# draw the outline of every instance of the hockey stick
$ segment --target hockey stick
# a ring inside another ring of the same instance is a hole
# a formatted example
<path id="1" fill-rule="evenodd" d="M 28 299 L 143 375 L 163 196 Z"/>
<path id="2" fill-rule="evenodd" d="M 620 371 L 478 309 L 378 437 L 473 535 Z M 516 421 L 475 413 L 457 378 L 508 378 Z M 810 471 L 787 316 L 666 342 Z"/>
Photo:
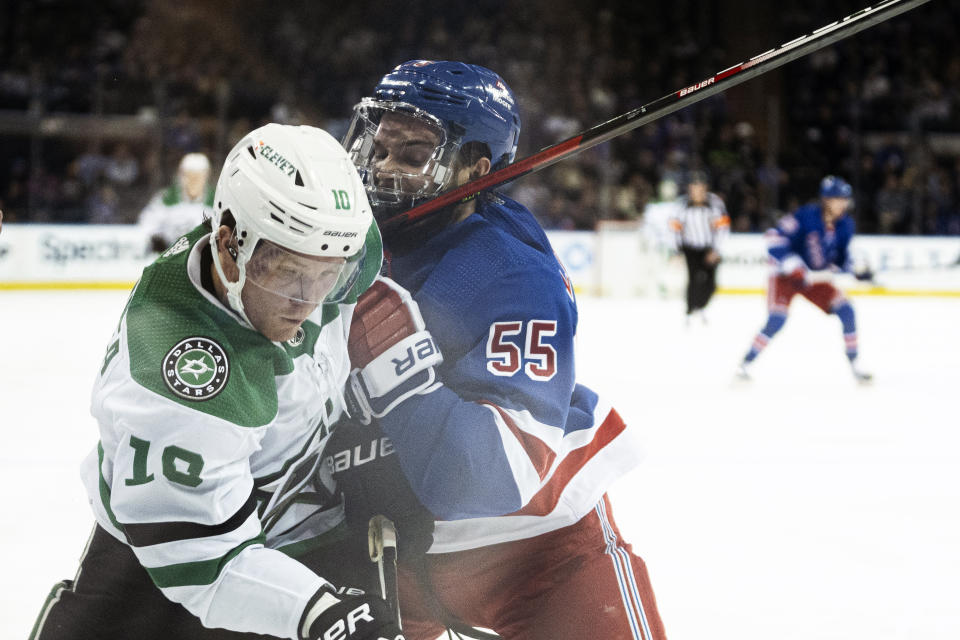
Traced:
<path id="1" fill-rule="evenodd" d="M 399 593 L 397 567 L 397 533 L 394 523 L 383 515 L 376 515 L 368 521 L 368 548 L 370 559 L 378 565 L 381 594 L 395 616 L 398 625 L 402 626 L 399 601 Z M 471 627 L 458 621 L 447 620 L 442 613 L 438 619 L 443 619 L 450 637 L 454 634 L 464 640 L 500 640 L 500 636 L 488 630 Z"/>
<path id="2" fill-rule="evenodd" d="M 398 625 L 402 627 L 399 604 L 399 595 L 397 575 L 397 536 L 394 523 L 383 515 L 377 515 L 370 519 L 368 526 L 368 548 L 371 561 L 376 563 L 378 567 L 382 597 L 388 604 L 395 616 Z"/>
<path id="3" fill-rule="evenodd" d="M 930 0 L 886 0 L 820 28 L 807 35 L 797 38 L 717 73 L 693 85 L 683 88 L 583 132 L 418 205 L 407 211 L 385 220 L 381 225 L 383 231 L 388 232 L 451 204 L 459 202 L 485 190 L 547 167 L 561 160 L 590 148 L 748 80 L 928 2 Z"/>

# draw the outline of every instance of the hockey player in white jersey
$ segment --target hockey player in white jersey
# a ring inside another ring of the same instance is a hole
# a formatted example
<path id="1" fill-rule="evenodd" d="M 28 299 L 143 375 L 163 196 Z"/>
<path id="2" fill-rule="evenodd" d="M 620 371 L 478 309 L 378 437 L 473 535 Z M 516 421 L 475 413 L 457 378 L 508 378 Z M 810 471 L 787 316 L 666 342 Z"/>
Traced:
<path id="1" fill-rule="evenodd" d="M 39 615 L 30 637 L 40 640 L 107 639 L 219 640 L 261 637 L 312 640 L 319 638 L 403 639 L 397 623 L 381 599 L 339 587 L 349 583 L 340 556 L 317 562 L 315 556 L 342 533 L 342 509 L 317 461 L 334 424 L 343 413 L 342 391 L 349 372 L 346 339 L 355 300 L 374 280 L 382 259 L 380 238 L 357 173 L 338 142 L 320 129 L 269 124 L 248 134 L 231 150 L 217 184 L 212 220 L 184 236 L 145 269 L 128 302 L 99 369 L 91 404 L 101 439 L 81 468 L 96 524 L 75 579 L 57 584 Z M 313 552 L 311 566 L 332 568 L 321 577 L 296 558 Z"/>
<path id="2" fill-rule="evenodd" d="M 148 249 L 153 252 L 160 253 L 200 223 L 213 205 L 214 191 L 209 183 L 210 173 L 210 162 L 205 154 L 194 152 L 183 155 L 179 163 L 176 182 L 155 195 L 139 215 L 138 225 L 148 239 Z"/>

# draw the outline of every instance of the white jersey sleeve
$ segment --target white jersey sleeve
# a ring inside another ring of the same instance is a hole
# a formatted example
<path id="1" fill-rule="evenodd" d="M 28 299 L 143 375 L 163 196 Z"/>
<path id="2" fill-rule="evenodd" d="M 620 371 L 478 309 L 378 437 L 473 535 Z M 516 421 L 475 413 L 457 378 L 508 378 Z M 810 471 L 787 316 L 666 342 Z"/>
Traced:
<path id="1" fill-rule="evenodd" d="M 110 376 L 127 379 L 112 383 L 94 412 L 101 419 L 102 455 L 98 455 L 98 475 L 109 494 L 101 500 L 115 535 L 120 532 L 152 579 L 168 598 L 182 604 L 208 626 L 294 638 L 298 619 L 311 595 L 326 581 L 280 551 L 264 547 L 265 539 L 256 508 L 249 458 L 259 439 L 256 428 L 245 434 L 237 427 L 177 405 L 167 406 L 164 399 L 136 386 L 127 376 L 113 374 L 129 364 L 119 356 Z"/>
<path id="2" fill-rule="evenodd" d="M 163 234 L 163 220 L 166 208 L 163 203 L 162 193 L 158 193 L 152 198 L 144 208 L 139 215 L 137 223 L 140 228 L 146 237 Z"/>
<path id="3" fill-rule="evenodd" d="M 154 196 L 141 212 L 138 218 L 138 226 L 146 238 L 161 237 L 166 245 L 172 244 L 180 237 L 186 234 L 202 222 L 208 210 L 207 200 L 192 201 L 184 198 L 179 189 L 175 187 L 170 187 Z"/>

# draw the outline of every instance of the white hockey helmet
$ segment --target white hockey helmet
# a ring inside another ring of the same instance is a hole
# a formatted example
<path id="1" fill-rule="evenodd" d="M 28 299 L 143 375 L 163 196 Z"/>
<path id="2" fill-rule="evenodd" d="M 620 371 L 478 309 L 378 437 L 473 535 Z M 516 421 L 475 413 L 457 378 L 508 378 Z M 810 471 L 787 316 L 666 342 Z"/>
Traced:
<path id="1" fill-rule="evenodd" d="M 237 143 L 228 155 L 216 186 L 212 219 L 213 230 L 211 238 L 215 268 L 226 289 L 230 306 L 249 323 L 240 296 L 246 281 L 289 299 L 312 303 L 337 302 L 347 293 L 355 281 L 365 259 L 380 260 L 381 256 L 365 256 L 365 241 L 373 216 L 362 184 L 355 168 L 339 142 L 323 130 L 314 127 L 272 124 L 253 130 Z M 216 247 L 217 233 L 229 213 L 235 223 L 233 253 L 239 269 L 239 279 L 233 283 L 226 278 Z M 322 273 L 311 274 L 311 258 L 343 258 L 326 262 Z M 272 268 L 285 263 L 297 266 L 296 270 Z M 339 265 L 331 277 L 329 262 Z"/>
<path id="2" fill-rule="evenodd" d="M 186 153 L 182 158 L 178 166 L 178 171 L 183 172 L 189 172 L 202 173 L 210 171 L 210 164 L 209 160 L 205 154 L 197 152 Z"/>

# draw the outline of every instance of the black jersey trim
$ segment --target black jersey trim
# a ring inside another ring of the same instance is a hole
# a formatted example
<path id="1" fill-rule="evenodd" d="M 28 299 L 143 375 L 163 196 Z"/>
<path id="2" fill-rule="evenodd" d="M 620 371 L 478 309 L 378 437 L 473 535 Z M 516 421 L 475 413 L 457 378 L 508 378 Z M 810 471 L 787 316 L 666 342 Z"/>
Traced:
<path id="1" fill-rule="evenodd" d="M 226 534 L 242 526 L 256 509 L 257 501 L 252 491 L 246 502 L 236 513 L 223 523 L 212 525 L 206 525 L 190 522 L 171 522 L 127 524 L 122 525 L 130 544 L 135 547 L 143 547 L 181 540 L 210 537 Z"/>

